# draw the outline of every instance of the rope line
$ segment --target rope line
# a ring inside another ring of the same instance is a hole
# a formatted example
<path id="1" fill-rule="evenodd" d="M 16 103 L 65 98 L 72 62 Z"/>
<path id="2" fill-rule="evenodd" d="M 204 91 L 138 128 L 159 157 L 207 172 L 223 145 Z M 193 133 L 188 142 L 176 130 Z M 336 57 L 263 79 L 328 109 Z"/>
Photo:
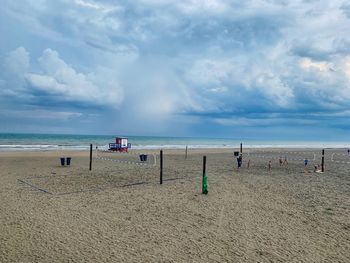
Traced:
<path id="1" fill-rule="evenodd" d="M 317 154 L 313 152 L 299 152 L 295 151 L 291 152 L 274 152 L 276 153 L 269 151 L 259 151 L 261 152 L 249 153 L 248 152 L 248 156 L 250 156 L 265 159 L 275 159 L 280 158 L 275 155 L 292 154 L 313 154 L 313 159 L 310 159 L 310 161 L 316 161 Z M 337 156 L 349 156 L 350 159 L 350 156 L 346 154 L 332 153 L 331 156 L 331 162 L 346 164 L 350 164 L 350 161 L 342 160 L 334 160 L 334 157 Z M 290 157 L 292 158 L 287 158 L 287 160 L 298 161 L 303 161 L 309 158 L 294 158 Z M 275 154 L 273 155 L 263 155 L 260 153 L 265 153 L 263 152 L 271 154 Z"/>
<path id="2" fill-rule="evenodd" d="M 154 162 L 153 164 L 138 162 L 134 161 L 130 161 L 120 160 L 109 158 L 99 156 L 98 152 L 106 152 L 115 154 L 113 153 L 115 152 L 105 151 L 99 151 L 101 150 L 97 151 L 97 156 L 94 158 L 97 159 L 102 160 L 115 162 L 125 164 L 129 164 L 141 166 L 149 166 L 153 167 L 156 166 L 156 155 L 154 154 L 152 154 L 154 158 Z M 132 153 L 123 153 L 124 157 L 125 156 Z M 136 155 L 136 153 L 133 153 L 133 155 Z"/>
<path id="3" fill-rule="evenodd" d="M 270 156 L 266 155 L 262 155 L 257 153 L 252 153 L 253 157 L 255 157 L 267 159 L 273 159 L 278 158 L 280 157 L 269 155 Z M 300 158 L 287 158 L 287 160 L 302 161 L 309 158 L 302 158 L 298 157 Z M 316 159 L 316 155 L 315 153 L 311 153 L 313 154 L 313 158 L 312 159 L 310 158 L 311 161 L 315 161 Z M 307 154 L 311 154 L 310 152 Z M 270 154 L 272 153 L 270 152 L 269 152 Z"/>
<path id="4" fill-rule="evenodd" d="M 350 164 L 350 161 L 344 161 L 334 160 L 334 156 L 337 155 L 344 156 L 348 156 L 350 159 L 350 156 L 346 154 L 332 153 L 331 157 L 331 161 L 333 162 L 346 164 Z"/>
<path id="5" fill-rule="evenodd" d="M 350 164 L 350 161 L 334 161 L 333 159 L 333 162 L 346 164 Z"/>
<path id="6" fill-rule="evenodd" d="M 263 153 L 278 154 L 300 154 L 298 155 L 303 154 L 315 154 L 315 152 L 276 152 L 267 151 L 263 152 L 253 152 L 249 154 L 259 154 Z"/>

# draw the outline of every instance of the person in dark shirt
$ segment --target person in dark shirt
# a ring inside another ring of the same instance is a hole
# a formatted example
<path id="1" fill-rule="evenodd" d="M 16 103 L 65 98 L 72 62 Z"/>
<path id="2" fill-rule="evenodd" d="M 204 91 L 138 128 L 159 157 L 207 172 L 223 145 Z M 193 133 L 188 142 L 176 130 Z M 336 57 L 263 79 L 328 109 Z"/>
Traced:
<path id="1" fill-rule="evenodd" d="M 237 157 L 237 163 L 238 169 L 240 169 L 242 165 L 242 155 L 239 155 L 239 157 Z"/>

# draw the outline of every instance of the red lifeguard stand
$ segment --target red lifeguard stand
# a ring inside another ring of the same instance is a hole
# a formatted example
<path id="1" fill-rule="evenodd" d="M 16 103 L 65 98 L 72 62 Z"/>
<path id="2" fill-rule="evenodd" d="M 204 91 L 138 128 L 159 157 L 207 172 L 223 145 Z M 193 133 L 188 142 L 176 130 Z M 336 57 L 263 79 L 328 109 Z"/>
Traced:
<path id="1" fill-rule="evenodd" d="M 116 143 L 109 143 L 109 150 L 112 151 L 124 152 L 128 152 L 128 148 L 131 148 L 131 144 L 129 143 L 128 142 L 128 138 L 122 137 L 116 137 L 115 142 Z"/>

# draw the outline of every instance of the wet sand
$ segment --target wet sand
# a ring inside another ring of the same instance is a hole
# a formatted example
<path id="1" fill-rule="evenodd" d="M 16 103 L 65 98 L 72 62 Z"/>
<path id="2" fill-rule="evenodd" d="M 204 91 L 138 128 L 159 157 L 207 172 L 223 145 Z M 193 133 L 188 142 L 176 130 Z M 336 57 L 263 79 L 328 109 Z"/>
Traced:
<path id="1" fill-rule="evenodd" d="M 312 172 L 314 164 L 321 163 L 320 150 L 288 149 L 288 153 L 279 153 L 282 149 L 252 150 L 244 154 L 242 169 L 238 171 L 232 150 L 218 149 L 189 150 L 189 156 L 185 161 L 184 150 L 164 150 L 164 184 L 159 186 L 159 155 L 155 167 L 151 154 L 159 151 L 147 152 L 150 165 L 139 165 L 137 152 L 134 157 L 117 156 L 94 152 L 93 170 L 89 172 L 89 155 L 85 152 L 0 152 L 0 262 L 348 262 L 350 255 L 350 165 L 350 159 L 341 152 L 326 151 L 326 173 L 304 173 L 303 158 L 309 158 L 308 170 Z M 202 155 L 207 155 L 208 195 L 201 195 Z M 60 167 L 59 156 L 72 157 L 71 167 Z M 277 159 L 288 155 L 288 165 L 280 166 Z M 272 160 L 272 170 L 268 171 L 268 160 Z M 248 158 L 252 167 L 246 168 Z M 129 164 L 118 161 L 128 161 L 134 164 Z"/>

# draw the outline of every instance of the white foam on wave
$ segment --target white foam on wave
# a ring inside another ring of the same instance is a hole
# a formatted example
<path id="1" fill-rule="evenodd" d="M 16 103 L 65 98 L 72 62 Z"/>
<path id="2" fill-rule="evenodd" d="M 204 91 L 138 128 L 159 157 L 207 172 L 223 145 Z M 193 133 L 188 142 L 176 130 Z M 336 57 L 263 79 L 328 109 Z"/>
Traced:
<path id="1" fill-rule="evenodd" d="M 0 146 L 0 151 L 44 151 L 67 150 L 89 150 L 90 145 L 66 145 L 44 144 L 38 144 L 34 145 L 28 144 L 4 144 Z M 304 143 L 272 144 L 243 144 L 243 148 L 257 148 L 261 149 L 268 148 L 314 148 L 318 149 L 335 148 L 342 149 L 346 148 L 350 148 L 350 144 L 346 143 L 337 143 L 313 142 L 311 143 Z M 163 149 L 185 149 L 186 145 L 182 144 L 162 144 L 158 145 L 132 145 L 131 149 L 141 150 L 144 149 L 154 150 Z M 190 149 L 215 149 L 219 148 L 226 149 L 238 149 L 240 145 L 222 144 L 188 144 L 187 147 Z M 108 150 L 108 145 L 97 145 L 98 149 L 103 150 Z M 96 146 L 94 143 L 94 150 Z"/>
<path id="2" fill-rule="evenodd" d="M 0 145 L 0 151 L 42 151 L 69 150 L 85 150 L 89 149 L 89 146 L 83 145 L 76 145 L 78 146 L 72 145 L 52 145 L 48 144 L 42 145 L 26 145 L 23 144 L 19 145 Z"/>

